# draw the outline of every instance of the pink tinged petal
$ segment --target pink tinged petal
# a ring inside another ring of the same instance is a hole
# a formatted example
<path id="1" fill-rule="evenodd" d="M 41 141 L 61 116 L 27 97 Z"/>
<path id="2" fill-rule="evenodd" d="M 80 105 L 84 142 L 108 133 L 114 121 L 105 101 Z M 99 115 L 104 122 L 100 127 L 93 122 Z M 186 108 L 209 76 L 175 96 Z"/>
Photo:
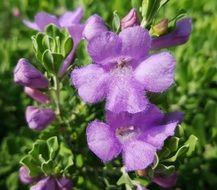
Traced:
<path id="1" fill-rule="evenodd" d="M 31 65 L 27 59 L 22 58 L 21 60 L 20 58 L 15 68 L 14 73 L 14 81 L 19 84 L 23 86 L 25 86 L 33 88 L 47 88 L 48 86 L 48 82 L 47 78 L 44 77 L 43 74 L 32 65 Z"/>
<path id="2" fill-rule="evenodd" d="M 124 164 L 126 168 L 127 171 L 132 171 L 144 169 L 152 163 L 153 163 L 155 154 L 156 152 L 156 148 L 149 144 L 145 142 L 137 140 L 133 140 L 135 141 L 129 141 L 124 144 L 123 150 L 123 154 Z"/>
<path id="3" fill-rule="evenodd" d="M 35 184 L 36 185 L 31 186 L 30 190 L 56 190 L 56 183 L 55 179 L 54 179 L 50 177 L 46 177 L 42 179 Z"/>
<path id="4" fill-rule="evenodd" d="M 148 30 L 144 29 L 143 28 L 139 26 L 137 26 L 133 27 L 127 28 L 120 32 L 119 37 L 121 38 L 122 42 L 122 54 L 125 55 L 130 56 L 135 60 L 140 60 L 147 56 L 150 48 L 151 42 L 151 38 L 150 38 Z"/>
<path id="5" fill-rule="evenodd" d="M 121 146 L 116 137 L 115 136 L 115 132 L 111 127 L 104 123 L 97 121 L 92 121 L 88 126 L 86 132 L 87 138 L 87 142 L 90 149 L 93 153 L 97 155 L 100 159 L 104 161 L 104 162 L 109 161 L 113 159 L 118 156 L 121 151 Z"/>
<path id="6" fill-rule="evenodd" d="M 136 26 L 140 24 L 139 18 L 138 18 L 136 9 L 134 8 L 132 9 L 131 9 L 129 13 L 121 20 L 121 26 L 122 30 L 129 27 Z"/>
<path id="7" fill-rule="evenodd" d="M 132 76 L 132 70 L 129 69 L 125 67 L 125 68 L 113 70 L 110 74 L 108 84 L 109 85 L 107 97 L 106 108 L 111 111 L 117 113 L 121 112 L 126 111 L 130 113 L 136 113 L 145 110 L 148 103 L 147 99 L 145 98 L 144 93 L 143 86 L 140 85 Z"/>
<path id="8" fill-rule="evenodd" d="M 137 190 L 149 190 L 147 188 L 140 185 L 138 185 L 137 188 Z"/>
<path id="9" fill-rule="evenodd" d="M 20 166 L 19 173 L 19 178 L 21 182 L 25 184 L 29 184 L 35 182 L 37 179 L 38 178 L 32 177 L 29 175 L 29 171 L 28 171 L 27 167 L 23 166 L 21 168 Z"/>
<path id="10" fill-rule="evenodd" d="M 147 91 L 154 92 L 162 92 L 169 88 L 173 83 L 174 81 L 174 77 L 175 63 L 176 63 L 175 59 L 170 53 L 166 52 L 163 52 L 158 54 L 152 55 L 144 61 L 138 66 L 134 72 L 135 79 L 145 86 L 144 87 Z"/>
<path id="11" fill-rule="evenodd" d="M 35 22 L 40 30 L 41 31 L 43 32 L 45 29 L 47 25 L 52 24 L 57 25 L 55 26 L 60 27 L 60 25 L 59 25 L 57 17 L 51 14 L 49 14 L 45 12 L 40 12 L 36 14 L 35 18 Z"/>
<path id="12" fill-rule="evenodd" d="M 172 122 L 174 123 L 163 124 L 165 125 L 154 126 L 150 126 L 144 130 L 143 131 L 143 135 L 139 138 L 142 140 L 150 144 L 158 149 L 158 150 L 162 148 L 163 145 L 165 140 L 170 136 L 173 136 L 175 132 L 175 130 L 177 126 L 178 122 Z"/>
<path id="13" fill-rule="evenodd" d="M 115 33 L 109 32 L 104 32 L 101 34 L 96 36 L 89 41 L 88 48 L 88 52 L 94 62 L 104 65 L 109 64 L 109 61 L 107 60 L 113 60 L 120 55 L 121 47 L 121 39 Z"/>
<path id="14" fill-rule="evenodd" d="M 84 28 L 84 25 L 82 24 L 74 24 L 69 27 L 68 26 L 68 30 L 70 34 L 73 39 L 73 47 L 71 51 L 66 58 L 60 68 L 58 75 L 60 77 L 62 77 L 65 73 L 69 67 L 72 63 L 74 59 L 77 47 L 77 46 L 81 40 L 82 36 L 82 32 Z"/>
<path id="15" fill-rule="evenodd" d="M 91 64 L 84 67 L 76 69 L 74 69 L 71 75 L 71 78 L 72 82 L 78 90 L 78 93 L 81 98 L 86 102 L 90 103 L 94 103 L 100 101 L 105 98 L 107 89 L 106 85 L 107 79 L 107 75 L 105 71 L 100 67 L 94 64 Z"/>
<path id="16" fill-rule="evenodd" d="M 60 16 L 59 21 L 60 26 L 63 27 L 68 27 L 73 24 L 77 24 L 81 22 L 80 21 L 83 16 L 83 9 L 80 7 L 78 8 L 74 11 L 68 11 L 64 13 L 64 14 Z"/>
<path id="17" fill-rule="evenodd" d="M 175 186 L 178 178 L 178 174 L 175 172 L 169 176 L 165 176 L 155 175 L 152 181 L 160 186 L 164 188 L 171 188 Z"/>
<path id="18" fill-rule="evenodd" d="M 109 31 L 108 30 L 103 20 L 100 16 L 96 15 L 94 15 L 90 17 L 87 21 L 85 25 L 85 27 L 82 35 L 84 35 L 82 36 L 88 40 L 90 40 L 94 37 L 102 33 L 103 32 Z"/>
<path id="19" fill-rule="evenodd" d="M 40 30 L 36 23 L 34 22 L 29 21 L 27 20 L 23 20 L 23 23 L 28 27 L 32 29 L 40 31 L 38 30 Z"/>
<path id="20" fill-rule="evenodd" d="M 56 181 L 59 188 L 59 190 L 71 190 L 73 186 L 73 183 L 69 179 L 65 177 L 60 177 L 62 178 L 57 178 Z"/>
<path id="21" fill-rule="evenodd" d="M 175 30 L 170 33 L 166 35 L 165 35 L 155 38 L 152 39 L 151 49 L 155 49 L 166 48 L 183 44 L 187 42 L 192 31 L 192 21 L 190 18 L 186 18 L 177 22 L 177 24 Z"/>
<path id="22" fill-rule="evenodd" d="M 36 131 L 40 131 L 44 129 L 50 124 L 54 121 L 55 117 L 55 113 L 50 109 L 38 108 L 34 106 L 28 106 L 26 110 L 25 116 L 26 114 L 26 120 L 30 128 Z"/>
<path id="23" fill-rule="evenodd" d="M 24 89 L 25 93 L 35 100 L 41 103 L 42 103 L 46 104 L 50 102 L 50 99 L 48 95 L 38 90 L 32 88 L 26 87 Z"/>

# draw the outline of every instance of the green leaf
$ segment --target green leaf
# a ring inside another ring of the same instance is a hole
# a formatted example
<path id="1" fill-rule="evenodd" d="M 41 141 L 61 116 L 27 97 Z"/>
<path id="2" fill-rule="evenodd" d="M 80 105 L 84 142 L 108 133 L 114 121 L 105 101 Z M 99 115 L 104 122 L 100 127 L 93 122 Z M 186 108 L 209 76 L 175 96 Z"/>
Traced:
<path id="1" fill-rule="evenodd" d="M 112 27 L 115 32 L 118 32 L 120 29 L 121 23 L 119 15 L 118 16 L 117 11 L 114 11 L 113 14 Z"/>
<path id="2" fill-rule="evenodd" d="M 158 151 L 158 156 L 160 159 L 165 158 L 167 158 L 170 154 L 171 153 L 170 149 L 165 146 L 164 146 L 162 150 L 159 152 Z"/>
<path id="3" fill-rule="evenodd" d="M 177 137 L 171 137 L 165 144 L 166 147 L 172 152 L 176 151 L 178 149 L 179 141 L 180 139 Z"/>
<path id="4" fill-rule="evenodd" d="M 43 53 L 42 58 L 42 63 L 44 67 L 48 72 L 53 73 L 54 73 L 53 70 L 54 70 L 53 66 L 54 62 L 52 54 L 50 50 L 48 49 Z"/>
<path id="5" fill-rule="evenodd" d="M 184 143 L 189 146 L 189 148 L 186 154 L 188 156 L 190 156 L 194 151 L 196 147 L 198 139 L 196 136 L 192 135 L 190 135 L 190 136 L 186 142 Z"/>
<path id="6" fill-rule="evenodd" d="M 69 53 L 70 53 L 73 47 L 73 41 L 71 37 L 68 37 L 68 39 L 67 37 L 63 43 L 63 49 L 61 51 L 65 58 Z"/>
<path id="7" fill-rule="evenodd" d="M 78 167 L 82 167 L 83 165 L 83 158 L 81 154 L 78 154 L 76 157 L 76 166 Z"/>
<path id="8" fill-rule="evenodd" d="M 19 181 L 18 178 L 19 180 L 18 173 L 16 172 L 14 172 L 8 176 L 6 180 L 7 189 L 13 190 L 17 190 L 18 188 Z"/>
<path id="9" fill-rule="evenodd" d="M 168 162 L 174 162 L 178 159 L 177 158 L 181 156 L 187 152 L 189 148 L 189 144 L 184 144 L 186 145 L 181 146 L 178 150 L 175 155 L 163 161 Z"/>
<path id="10" fill-rule="evenodd" d="M 150 25 L 158 10 L 160 6 L 160 0 L 143 0 L 142 5 L 142 13 L 143 19 L 141 25 L 144 27 Z"/>
<path id="11" fill-rule="evenodd" d="M 52 137 L 47 140 L 47 144 L 49 152 L 49 159 L 54 159 L 56 155 L 59 148 L 58 140 L 56 136 L 54 137 Z"/>
<path id="12" fill-rule="evenodd" d="M 155 171 L 158 173 L 166 175 L 171 175 L 175 170 L 176 169 L 174 165 L 167 166 L 163 164 L 159 164 Z"/>

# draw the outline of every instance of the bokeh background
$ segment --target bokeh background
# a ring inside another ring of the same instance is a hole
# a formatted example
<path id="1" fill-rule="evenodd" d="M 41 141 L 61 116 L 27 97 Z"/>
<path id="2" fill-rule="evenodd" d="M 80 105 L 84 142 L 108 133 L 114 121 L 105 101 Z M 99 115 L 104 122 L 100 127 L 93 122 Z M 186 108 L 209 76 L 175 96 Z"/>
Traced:
<path id="1" fill-rule="evenodd" d="M 197 148 L 193 156 L 189 159 L 184 160 L 180 170 L 180 177 L 178 182 L 177 189 L 190 190 L 194 189 L 201 190 L 213 190 L 217 189 L 217 72 L 217 0 L 170 0 L 166 7 L 158 14 L 159 18 L 165 17 L 172 18 L 176 16 L 178 12 L 183 9 L 187 11 L 187 15 L 193 19 L 193 31 L 188 43 L 182 46 L 170 49 L 174 54 L 177 59 L 176 80 L 176 84 L 166 93 L 153 98 L 165 111 L 182 110 L 185 114 L 185 119 L 183 125 L 187 134 L 195 134 L 198 138 L 198 143 Z M 31 103 L 31 100 L 23 93 L 23 89 L 13 82 L 13 69 L 19 58 L 24 57 L 30 59 L 33 64 L 37 62 L 34 56 L 30 37 L 36 33 L 23 25 L 22 19 L 32 19 L 37 12 L 43 10 L 57 15 L 62 13 L 66 10 L 72 10 L 78 6 L 83 6 L 85 10 L 85 15 L 84 20 L 92 14 L 96 13 L 102 16 L 110 26 L 112 22 L 113 11 L 117 10 L 118 14 L 122 17 L 130 10 L 131 5 L 129 0 L 111 0 L 107 1 L 101 0 L 51 0 L 47 1 L 43 0 L 2 0 L 0 3 L 0 190 L 9 190 L 26 189 L 20 183 L 18 178 L 19 160 L 29 148 L 37 136 L 27 128 L 24 117 L 25 107 Z M 89 179 L 85 179 L 87 184 Z M 91 189 L 95 189 L 94 185 Z"/>

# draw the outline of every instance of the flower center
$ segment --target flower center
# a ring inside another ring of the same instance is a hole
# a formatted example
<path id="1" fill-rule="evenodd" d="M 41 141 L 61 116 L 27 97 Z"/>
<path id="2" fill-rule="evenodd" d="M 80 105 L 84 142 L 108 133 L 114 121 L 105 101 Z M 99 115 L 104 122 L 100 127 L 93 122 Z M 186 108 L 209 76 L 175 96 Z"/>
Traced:
<path id="1" fill-rule="evenodd" d="M 126 140 L 134 136 L 135 136 L 135 128 L 134 126 L 130 126 L 128 127 L 121 127 L 116 129 L 116 135 L 119 140 L 122 141 Z"/>

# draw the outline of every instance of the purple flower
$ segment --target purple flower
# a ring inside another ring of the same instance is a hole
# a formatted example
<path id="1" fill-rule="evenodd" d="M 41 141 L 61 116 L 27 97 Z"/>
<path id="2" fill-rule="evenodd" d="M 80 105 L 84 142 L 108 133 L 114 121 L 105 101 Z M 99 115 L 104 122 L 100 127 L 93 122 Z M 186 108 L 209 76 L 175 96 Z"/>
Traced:
<path id="1" fill-rule="evenodd" d="M 140 185 L 137 185 L 137 190 L 148 190 L 148 189 Z"/>
<path id="2" fill-rule="evenodd" d="M 126 28 L 139 25 L 140 23 L 137 13 L 136 9 L 134 8 L 132 9 L 131 9 L 129 13 L 121 20 L 121 26 L 122 30 Z"/>
<path id="3" fill-rule="evenodd" d="M 170 188 L 175 186 L 178 178 L 178 176 L 177 172 L 174 172 L 174 173 L 168 176 L 166 176 L 154 175 L 154 178 L 151 180 L 155 183 L 164 188 Z"/>
<path id="4" fill-rule="evenodd" d="M 66 71 L 73 60 L 77 46 L 80 41 L 82 38 L 82 32 L 84 28 L 84 24 L 80 24 L 80 21 L 83 16 L 83 9 L 79 7 L 74 11 L 68 11 L 63 14 L 59 17 L 54 16 L 56 15 L 49 14 L 45 12 L 40 12 L 36 14 L 34 23 L 26 20 L 23 21 L 25 25 L 32 29 L 37 30 L 43 32 L 48 24 L 53 24 L 60 28 L 67 28 L 70 34 L 73 39 L 73 48 L 65 60 L 60 68 L 58 76 L 59 74 L 60 78 Z"/>
<path id="5" fill-rule="evenodd" d="M 190 18 L 186 18 L 177 22 L 175 30 L 168 34 L 158 37 L 152 39 L 151 48 L 151 49 L 155 49 L 166 48 L 183 44 L 187 42 L 191 33 L 192 29 L 192 21 Z"/>
<path id="6" fill-rule="evenodd" d="M 117 114 L 107 111 L 106 116 L 106 123 L 101 122 L 96 120 L 90 123 L 88 127 L 86 132 L 88 145 L 91 151 L 93 151 L 99 158 L 105 162 L 109 161 L 113 159 L 122 153 L 123 160 L 127 171 L 131 171 L 144 169 L 152 163 L 153 163 L 156 151 L 161 149 L 164 143 L 165 139 L 175 134 L 174 133 L 177 125 L 182 117 L 182 113 L 177 112 L 175 113 L 165 114 L 161 113 L 159 109 L 155 105 L 150 105 L 149 109 L 145 112 L 135 113 L 137 114 L 131 114 L 127 112 L 124 112 Z"/>
<path id="7" fill-rule="evenodd" d="M 46 12 L 40 12 L 35 15 L 35 17 L 34 22 L 29 21 L 25 20 L 23 21 L 25 25 L 32 29 L 37 30 L 43 32 L 45 29 L 47 25 L 52 24 L 56 25 L 58 27 L 70 27 L 70 26 L 75 24 L 79 24 L 81 19 L 83 16 L 83 9 L 79 7 L 74 11 L 70 11 L 66 12 L 59 17 L 59 18 L 54 15 L 50 14 Z"/>
<path id="8" fill-rule="evenodd" d="M 31 65 L 27 59 L 21 58 L 18 62 L 15 68 L 14 73 L 14 81 L 19 84 L 23 86 L 25 86 L 33 88 L 47 88 L 48 86 L 48 82 L 47 78 L 45 78 L 43 74 L 39 71 L 32 65 Z"/>
<path id="9" fill-rule="evenodd" d="M 22 166 L 21 168 L 20 166 L 19 173 L 19 177 L 21 182 L 25 184 L 29 184 L 34 182 L 38 179 L 37 178 L 33 177 L 30 176 L 29 173 L 28 169 L 24 166 Z"/>
<path id="10" fill-rule="evenodd" d="M 38 131 L 45 129 L 50 123 L 52 123 L 55 118 L 55 113 L 50 109 L 38 108 L 34 106 L 28 106 L 26 110 L 26 119 L 28 124 L 31 129 Z"/>
<path id="11" fill-rule="evenodd" d="M 40 180 L 34 185 L 29 189 L 32 190 L 71 190 L 72 188 L 72 182 L 68 179 L 64 177 L 60 178 L 46 177 Z"/>
<path id="12" fill-rule="evenodd" d="M 87 39 L 88 40 L 92 39 L 95 36 L 103 32 L 107 31 L 107 27 L 106 27 L 104 22 L 101 17 L 95 14 L 96 15 L 91 16 L 87 21 L 85 25 L 85 27 L 83 31 L 83 37 Z"/>
<path id="13" fill-rule="evenodd" d="M 29 87 L 25 87 L 24 89 L 25 93 L 35 100 L 41 103 L 42 103 L 46 104 L 50 102 L 50 99 L 48 95 L 40 91 Z"/>
<path id="14" fill-rule="evenodd" d="M 170 53 L 166 52 L 150 55 L 149 52 L 151 43 L 151 39 L 147 30 L 144 29 L 139 26 L 126 28 L 118 35 L 112 32 L 104 32 L 96 36 L 89 41 L 88 48 L 88 52 L 95 63 L 73 70 L 71 77 L 72 82 L 78 90 L 78 94 L 85 102 L 92 103 L 98 102 L 106 98 L 106 108 L 111 111 L 117 113 L 124 111 L 135 113 L 145 110 L 149 102 L 144 95 L 146 91 L 155 92 L 163 92 L 173 84 L 174 80 L 175 59 Z"/>

